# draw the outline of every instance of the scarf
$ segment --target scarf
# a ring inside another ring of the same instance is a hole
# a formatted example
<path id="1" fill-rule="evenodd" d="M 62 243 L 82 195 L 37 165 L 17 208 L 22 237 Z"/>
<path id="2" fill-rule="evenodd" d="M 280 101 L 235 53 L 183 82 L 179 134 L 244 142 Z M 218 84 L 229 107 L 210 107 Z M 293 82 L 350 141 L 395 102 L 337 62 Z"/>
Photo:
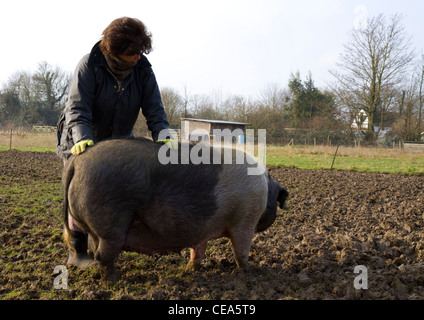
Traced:
<path id="1" fill-rule="evenodd" d="M 133 63 L 126 62 L 122 60 L 113 57 L 105 54 L 105 58 L 109 67 L 111 72 L 112 72 L 117 79 L 119 81 L 123 81 L 131 72 L 135 64 Z"/>

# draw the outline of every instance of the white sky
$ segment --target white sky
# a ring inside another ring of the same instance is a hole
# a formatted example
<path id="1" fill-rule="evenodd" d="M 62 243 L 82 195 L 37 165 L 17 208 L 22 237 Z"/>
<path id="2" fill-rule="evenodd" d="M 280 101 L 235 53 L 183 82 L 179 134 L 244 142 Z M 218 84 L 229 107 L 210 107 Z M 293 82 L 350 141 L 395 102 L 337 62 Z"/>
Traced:
<path id="1" fill-rule="evenodd" d="M 182 92 L 184 85 L 191 94 L 207 94 L 219 92 L 225 94 L 238 94 L 255 97 L 268 85 L 274 82 L 286 87 L 291 72 L 300 71 L 303 80 L 310 70 L 316 85 L 322 88 L 333 79 L 328 70 L 334 68 L 349 33 L 364 15 L 376 16 L 380 13 L 389 14 L 399 13 L 405 16 L 403 22 L 407 32 L 412 36 L 412 42 L 418 53 L 424 51 L 424 1 L 418 0 L 264 0 L 86 0 L 61 1 L 34 0 L 1 1 L 0 22 L 0 84 L 5 83 L 14 72 L 23 70 L 35 71 L 39 62 L 44 61 L 72 72 L 79 61 L 100 38 L 102 32 L 111 21 L 122 16 L 136 17 L 143 21 L 153 34 L 154 51 L 148 55 L 160 87 L 169 86 Z"/>

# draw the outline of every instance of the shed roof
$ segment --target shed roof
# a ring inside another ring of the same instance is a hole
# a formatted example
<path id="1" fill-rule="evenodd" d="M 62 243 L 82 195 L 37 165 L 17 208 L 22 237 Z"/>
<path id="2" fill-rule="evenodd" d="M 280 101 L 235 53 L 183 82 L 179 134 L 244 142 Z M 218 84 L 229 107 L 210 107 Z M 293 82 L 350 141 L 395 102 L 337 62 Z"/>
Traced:
<path id="1" fill-rule="evenodd" d="M 202 122 L 213 123 L 222 124 L 237 125 L 241 125 L 248 126 L 252 124 L 247 123 L 235 122 L 219 120 L 213 120 L 201 119 L 185 118 L 181 118 L 182 120 L 195 121 Z"/>

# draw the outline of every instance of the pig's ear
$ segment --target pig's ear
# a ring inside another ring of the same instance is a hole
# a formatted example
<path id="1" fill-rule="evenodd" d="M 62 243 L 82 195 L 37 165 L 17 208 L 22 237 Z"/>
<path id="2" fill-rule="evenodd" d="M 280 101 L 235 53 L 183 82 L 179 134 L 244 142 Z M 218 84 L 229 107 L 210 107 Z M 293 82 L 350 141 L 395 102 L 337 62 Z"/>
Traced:
<path id="1" fill-rule="evenodd" d="M 281 191 L 280 189 L 277 200 L 279 203 L 279 207 L 282 209 L 288 209 L 288 208 L 285 203 L 289 195 L 288 191 L 283 187 L 281 187 Z"/>

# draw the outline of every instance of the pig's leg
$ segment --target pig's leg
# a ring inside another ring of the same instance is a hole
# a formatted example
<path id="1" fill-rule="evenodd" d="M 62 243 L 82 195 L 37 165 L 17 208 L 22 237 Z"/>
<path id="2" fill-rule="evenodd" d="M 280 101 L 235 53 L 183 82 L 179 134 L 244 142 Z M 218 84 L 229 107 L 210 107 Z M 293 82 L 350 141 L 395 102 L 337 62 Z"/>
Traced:
<path id="1" fill-rule="evenodd" d="M 91 251 L 93 254 L 97 251 L 98 245 L 98 239 L 94 236 L 91 234 L 89 234 L 88 237 L 88 247 Z"/>
<path id="2" fill-rule="evenodd" d="M 198 245 L 196 245 L 192 248 L 191 249 L 190 260 L 186 268 L 186 270 L 190 270 L 194 271 L 199 269 L 201 261 L 202 261 L 205 256 L 205 252 L 207 245 L 207 241 L 203 242 Z"/>
<path id="3" fill-rule="evenodd" d="M 248 268 L 248 260 L 251 243 L 254 235 L 254 229 L 251 230 L 246 228 L 239 228 L 230 233 L 230 237 L 237 265 L 240 268 Z"/>
<path id="4" fill-rule="evenodd" d="M 119 255 L 123 246 L 125 241 L 125 237 L 118 237 L 112 240 L 110 239 L 99 238 L 99 244 L 97 250 L 95 254 L 95 259 L 99 261 L 103 271 L 102 279 L 113 283 L 117 281 L 119 277 L 115 267 L 114 262 Z"/>

